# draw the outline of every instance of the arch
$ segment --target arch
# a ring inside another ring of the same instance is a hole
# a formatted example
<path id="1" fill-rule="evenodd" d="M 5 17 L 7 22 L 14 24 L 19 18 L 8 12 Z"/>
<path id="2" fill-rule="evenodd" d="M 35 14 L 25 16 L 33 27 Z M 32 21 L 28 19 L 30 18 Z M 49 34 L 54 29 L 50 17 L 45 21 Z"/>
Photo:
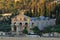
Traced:
<path id="1" fill-rule="evenodd" d="M 28 25 L 28 23 L 25 23 L 25 25 Z"/>
<path id="2" fill-rule="evenodd" d="M 16 33 L 16 26 L 14 26 L 14 30 Z"/>
<path id="3" fill-rule="evenodd" d="M 27 29 L 28 25 L 28 23 L 25 23 L 25 29 Z"/>
<path id="4" fill-rule="evenodd" d="M 21 27 L 22 25 L 22 23 L 20 22 Z"/>

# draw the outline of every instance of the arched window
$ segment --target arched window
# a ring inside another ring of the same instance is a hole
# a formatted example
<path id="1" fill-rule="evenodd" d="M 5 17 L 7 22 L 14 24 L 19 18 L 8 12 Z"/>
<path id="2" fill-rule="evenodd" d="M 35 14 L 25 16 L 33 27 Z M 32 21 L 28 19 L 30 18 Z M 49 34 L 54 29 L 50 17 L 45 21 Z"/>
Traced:
<path id="1" fill-rule="evenodd" d="M 14 26 L 14 30 L 16 33 L 16 26 Z"/>
<path id="2" fill-rule="evenodd" d="M 28 23 L 25 23 L 25 29 L 27 29 L 28 25 Z"/>
<path id="3" fill-rule="evenodd" d="M 19 24 L 22 26 L 22 23 Z"/>
<path id="4" fill-rule="evenodd" d="M 28 25 L 28 23 L 25 23 L 25 25 Z"/>

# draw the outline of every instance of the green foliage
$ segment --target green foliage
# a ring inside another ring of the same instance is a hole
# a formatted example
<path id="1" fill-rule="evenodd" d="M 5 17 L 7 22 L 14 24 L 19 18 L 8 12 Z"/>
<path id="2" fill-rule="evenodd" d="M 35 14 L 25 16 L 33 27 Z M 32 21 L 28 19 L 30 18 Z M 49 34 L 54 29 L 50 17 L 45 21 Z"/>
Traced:
<path id="1" fill-rule="evenodd" d="M 48 33 L 52 32 L 50 25 L 49 27 L 45 27 L 44 31 L 42 32 L 44 33 Z"/>
<path id="2" fill-rule="evenodd" d="M 60 24 L 58 25 L 57 25 L 50 27 L 50 26 L 45 28 L 43 32 L 45 33 L 49 33 L 54 32 L 60 33 Z"/>
<path id="3" fill-rule="evenodd" d="M 54 8 L 53 13 L 57 15 L 55 16 L 58 17 L 60 13 L 60 4 L 57 4 Z"/>
<path id="4" fill-rule="evenodd" d="M 11 18 L 14 17 L 19 14 L 19 13 L 18 9 L 15 8 L 11 10 L 13 11 L 11 17 Z"/>
<path id="5" fill-rule="evenodd" d="M 4 25 L 5 24 L 11 24 L 11 18 L 7 17 L 6 18 L 4 17 L 1 21 L 0 19 L 0 24 Z"/>
<path id="6" fill-rule="evenodd" d="M 39 31 L 38 27 L 35 27 L 32 29 L 35 34 L 41 34 L 40 29 Z"/>
<path id="7" fill-rule="evenodd" d="M 44 16 L 46 16 L 47 12 L 46 5 L 45 1 L 44 3 Z"/>
<path id="8" fill-rule="evenodd" d="M 34 8 L 33 12 L 33 14 L 31 10 L 25 12 L 25 16 L 26 15 L 30 17 L 39 17 L 40 15 L 40 10 L 38 13 L 38 9 Z"/>
<path id="9" fill-rule="evenodd" d="M 0 15 L 1 18 L 3 16 L 1 15 Z"/>
<path id="10" fill-rule="evenodd" d="M 54 32 L 56 32 L 60 33 L 60 23 L 59 25 L 55 25 L 54 28 Z"/>
<path id="11" fill-rule="evenodd" d="M 25 34 L 28 34 L 27 28 L 26 30 L 25 28 L 22 32 Z"/>
<path id="12" fill-rule="evenodd" d="M 8 24 L 3 24 L 5 25 L 0 24 L 0 31 L 7 32 L 11 31 L 11 26 Z"/>
<path id="13" fill-rule="evenodd" d="M 38 31 L 40 30 L 36 27 L 33 28 L 34 33 L 40 32 Z"/>
<path id="14" fill-rule="evenodd" d="M 32 17 L 32 12 L 30 11 L 26 11 L 24 15 L 26 15 L 30 17 Z"/>
<path id="15" fill-rule="evenodd" d="M 56 23 L 57 25 L 60 24 L 60 16 L 56 18 Z"/>

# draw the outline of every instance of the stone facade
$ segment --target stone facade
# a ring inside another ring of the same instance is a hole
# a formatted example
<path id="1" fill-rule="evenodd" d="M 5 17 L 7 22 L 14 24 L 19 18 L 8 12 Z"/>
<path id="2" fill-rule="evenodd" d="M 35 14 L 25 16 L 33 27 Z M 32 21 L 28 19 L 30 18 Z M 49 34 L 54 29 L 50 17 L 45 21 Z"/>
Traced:
<path id="1" fill-rule="evenodd" d="M 11 30 L 17 32 L 21 31 L 26 27 L 28 31 L 29 24 L 30 18 L 31 17 L 25 16 L 23 11 L 20 11 L 20 14 L 11 19 L 11 24 L 12 22 L 11 26 Z"/>

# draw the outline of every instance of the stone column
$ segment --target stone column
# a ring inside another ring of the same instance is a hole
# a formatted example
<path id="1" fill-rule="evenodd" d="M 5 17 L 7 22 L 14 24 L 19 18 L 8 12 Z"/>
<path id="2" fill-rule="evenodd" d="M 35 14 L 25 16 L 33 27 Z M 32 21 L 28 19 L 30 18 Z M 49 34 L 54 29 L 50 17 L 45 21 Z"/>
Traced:
<path id="1" fill-rule="evenodd" d="M 19 24 L 16 23 L 15 26 L 16 24 L 16 35 L 18 35 L 19 34 L 18 27 Z"/>
<path id="2" fill-rule="evenodd" d="M 14 29 L 14 24 L 11 24 L 11 30 L 13 33 Z"/>
<path id="3" fill-rule="evenodd" d="M 11 24 L 11 32 L 13 36 L 15 34 L 14 30 L 15 32 L 14 28 L 14 24 Z"/>
<path id="4" fill-rule="evenodd" d="M 16 35 L 19 35 L 19 27 L 18 29 L 19 25 L 19 22 L 20 21 L 16 20 L 16 25 L 15 23 L 16 29 Z"/>
<path id="5" fill-rule="evenodd" d="M 16 26 L 16 34 L 19 35 L 18 26 Z"/>
<path id="6" fill-rule="evenodd" d="M 14 31 L 14 27 L 11 27 L 12 33 Z"/>
<path id="7" fill-rule="evenodd" d="M 31 28 L 30 23 L 30 18 L 28 18 L 27 21 L 28 25 L 27 26 L 28 34 L 30 31 L 30 26 Z"/>
<path id="8" fill-rule="evenodd" d="M 28 34 L 30 30 L 29 23 L 28 21 L 28 23 L 27 28 Z"/>

